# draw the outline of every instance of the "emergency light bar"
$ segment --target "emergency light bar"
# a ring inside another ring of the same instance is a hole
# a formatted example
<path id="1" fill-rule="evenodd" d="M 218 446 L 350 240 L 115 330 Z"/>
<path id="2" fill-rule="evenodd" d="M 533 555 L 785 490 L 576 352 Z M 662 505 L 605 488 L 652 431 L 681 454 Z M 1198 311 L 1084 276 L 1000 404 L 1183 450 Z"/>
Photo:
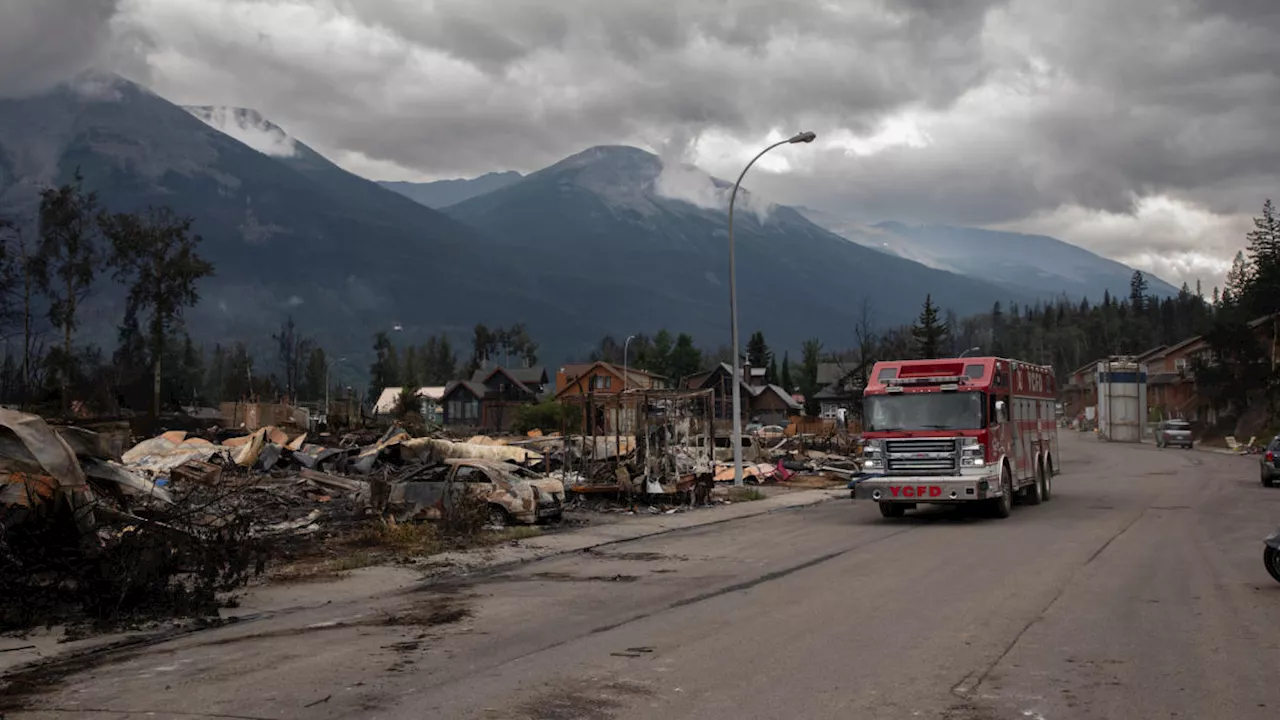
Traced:
<path id="1" fill-rule="evenodd" d="M 882 382 L 887 386 L 904 385 L 920 385 L 957 384 L 967 383 L 970 378 L 966 375 L 958 375 L 956 376 L 944 376 L 912 378 L 894 378 L 886 379 Z"/>

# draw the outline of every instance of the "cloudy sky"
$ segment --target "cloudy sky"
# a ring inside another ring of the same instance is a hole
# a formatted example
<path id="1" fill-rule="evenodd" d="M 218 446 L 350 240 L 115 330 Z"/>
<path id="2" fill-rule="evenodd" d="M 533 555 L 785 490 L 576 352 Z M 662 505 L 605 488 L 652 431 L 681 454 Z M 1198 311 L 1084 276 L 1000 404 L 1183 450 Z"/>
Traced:
<path id="1" fill-rule="evenodd" d="M 162 0 L 0 0 L 0 93 L 23 93 L 90 65 L 116 70 L 178 103 L 251 106 L 349 169 L 375 179 L 439 179 L 506 169 L 532 171 L 593 144 L 624 143 L 645 146 L 731 179 L 761 144 L 803 128 L 819 133 L 813 145 L 781 148 L 761 163 L 748 184 L 774 201 L 811 206 L 866 221 L 938 222 L 1045 232 L 1177 281 L 1218 283 L 1262 201 L 1277 192 L 1280 167 L 1280 1 L 1263 0 L 676 0 Z"/>

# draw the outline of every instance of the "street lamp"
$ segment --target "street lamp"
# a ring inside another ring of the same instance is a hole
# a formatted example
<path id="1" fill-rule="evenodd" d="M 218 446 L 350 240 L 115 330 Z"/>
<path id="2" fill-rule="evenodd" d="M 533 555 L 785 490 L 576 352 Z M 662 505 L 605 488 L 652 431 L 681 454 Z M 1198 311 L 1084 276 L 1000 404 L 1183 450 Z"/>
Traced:
<path id="1" fill-rule="evenodd" d="M 978 351 L 981 349 L 979 346 L 975 346 L 964 351 L 959 355 L 959 358 L 965 358 L 969 353 Z"/>
<path id="2" fill-rule="evenodd" d="M 624 343 L 624 360 L 623 387 L 622 389 L 624 393 L 627 388 L 628 374 L 627 368 L 628 366 L 628 358 L 627 354 L 630 342 L 635 338 L 635 334 L 628 337 Z"/>
<path id="3" fill-rule="evenodd" d="M 731 196 L 728 214 L 729 265 L 732 361 L 732 400 L 733 426 L 732 441 L 734 468 L 734 485 L 740 488 L 743 484 L 741 406 L 741 390 L 738 319 L 736 289 L 735 249 L 733 230 L 733 213 L 738 189 L 747 172 L 757 160 L 772 149 L 784 144 L 810 143 L 816 138 L 815 132 L 805 131 L 766 147 L 747 164 L 735 183 Z"/>
<path id="4" fill-rule="evenodd" d="M 326 363 L 325 397 L 325 411 L 326 419 L 329 412 L 330 402 L 330 372 L 335 364 L 339 364 L 346 361 L 345 357 L 337 359 L 336 361 L 331 360 Z"/>

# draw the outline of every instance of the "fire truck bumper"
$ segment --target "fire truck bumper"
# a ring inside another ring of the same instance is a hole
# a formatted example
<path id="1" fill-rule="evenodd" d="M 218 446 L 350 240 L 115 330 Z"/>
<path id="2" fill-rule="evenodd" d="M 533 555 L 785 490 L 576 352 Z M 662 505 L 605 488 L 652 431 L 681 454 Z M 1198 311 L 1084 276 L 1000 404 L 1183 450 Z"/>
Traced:
<path id="1" fill-rule="evenodd" d="M 881 477 L 859 481 L 850 493 L 853 499 L 881 502 L 930 503 L 955 503 L 996 498 L 1002 496 L 998 476 L 975 476 L 945 477 L 932 476 L 910 477 L 905 476 Z"/>

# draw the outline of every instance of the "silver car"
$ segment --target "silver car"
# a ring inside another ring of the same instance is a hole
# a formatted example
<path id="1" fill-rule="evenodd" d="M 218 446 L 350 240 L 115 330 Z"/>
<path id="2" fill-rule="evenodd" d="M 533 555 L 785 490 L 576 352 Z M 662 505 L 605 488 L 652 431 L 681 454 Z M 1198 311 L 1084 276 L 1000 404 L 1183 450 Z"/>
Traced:
<path id="1" fill-rule="evenodd" d="M 1169 419 L 1161 422 L 1156 432 L 1156 447 L 1180 446 L 1190 450 L 1193 445 L 1191 426 L 1186 420 L 1176 419 Z"/>
<path id="2" fill-rule="evenodd" d="M 1280 476 L 1280 436 L 1276 436 L 1268 445 L 1260 456 L 1259 454 L 1261 470 L 1261 482 L 1266 487 L 1273 487 Z"/>

